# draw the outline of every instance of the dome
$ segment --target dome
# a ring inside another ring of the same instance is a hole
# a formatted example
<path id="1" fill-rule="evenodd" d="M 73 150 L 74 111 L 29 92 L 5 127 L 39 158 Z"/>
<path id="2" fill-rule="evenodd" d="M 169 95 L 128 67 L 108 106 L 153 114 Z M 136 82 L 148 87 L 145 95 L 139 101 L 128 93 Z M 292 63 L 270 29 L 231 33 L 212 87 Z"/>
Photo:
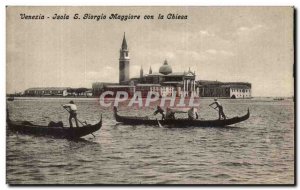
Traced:
<path id="1" fill-rule="evenodd" d="M 167 60 L 165 60 L 163 65 L 159 68 L 159 73 L 166 75 L 172 73 L 172 69 L 171 66 L 168 65 Z"/>

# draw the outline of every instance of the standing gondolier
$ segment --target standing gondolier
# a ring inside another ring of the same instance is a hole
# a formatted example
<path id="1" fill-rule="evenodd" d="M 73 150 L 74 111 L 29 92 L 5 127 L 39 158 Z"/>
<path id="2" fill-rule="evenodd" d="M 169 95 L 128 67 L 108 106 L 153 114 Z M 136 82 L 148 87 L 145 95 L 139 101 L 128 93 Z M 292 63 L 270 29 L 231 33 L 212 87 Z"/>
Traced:
<path id="1" fill-rule="evenodd" d="M 73 128 L 72 119 L 73 118 L 75 119 L 76 127 L 79 127 L 78 122 L 77 115 L 76 111 L 77 113 L 77 107 L 74 102 L 74 101 L 71 100 L 69 103 L 70 104 L 66 104 L 62 106 L 65 108 L 69 108 L 69 114 L 70 112 L 69 121 L 70 127 Z"/>
<path id="2" fill-rule="evenodd" d="M 162 119 L 160 120 L 164 120 L 165 118 L 164 110 L 159 106 L 157 106 L 157 108 L 155 112 L 154 111 L 154 115 L 155 115 L 159 113 L 162 115 Z"/>
<path id="3" fill-rule="evenodd" d="M 220 121 L 222 116 L 223 119 L 226 119 L 226 117 L 224 113 L 222 105 L 217 99 L 218 98 L 215 98 L 213 103 L 208 106 L 212 106 L 214 104 L 217 106 L 212 108 L 214 108 L 214 109 L 218 108 L 219 115 L 219 119 Z"/>
<path id="4" fill-rule="evenodd" d="M 165 119 L 171 119 L 175 120 L 175 112 L 171 109 L 168 107 L 167 106 L 166 111 Z"/>
<path id="5" fill-rule="evenodd" d="M 194 107 L 192 107 L 192 108 L 188 110 L 188 119 L 190 120 L 194 120 L 199 118 L 197 111 L 198 110 Z"/>

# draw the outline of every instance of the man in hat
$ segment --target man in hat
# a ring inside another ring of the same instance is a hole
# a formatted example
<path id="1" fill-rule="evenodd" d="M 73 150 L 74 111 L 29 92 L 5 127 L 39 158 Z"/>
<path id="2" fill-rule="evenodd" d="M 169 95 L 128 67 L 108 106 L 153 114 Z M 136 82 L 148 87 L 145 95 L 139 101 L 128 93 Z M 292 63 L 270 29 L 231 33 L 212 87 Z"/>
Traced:
<path id="1" fill-rule="evenodd" d="M 175 111 L 168 107 L 166 109 L 166 114 L 165 119 L 171 119 L 175 120 Z"/>
<path id="2" fill-rule="evenodd" d="M 226 117 L 223 111 L 223 108 L 221 104 L 217 99 L 218 98 L 215 98 L 213 103 L 208 106 L 212 106 L 214 104 L 217 106 L 212 108 L 214 108 L 214 109 L 218 108 L 219 114 L 219 119 L 220 121 L 221 117 L 224 119 L 226 119 Z"/>
<path id="3" fill-rule="evenodd" d="M 159 106 L 157 106 L 157 108 L 155 112 L 154 111 L 154 115 L 158 114 L 159 112 L 162 116 L 162 120 L 166 119 L 165 118 L 164 110 Z"/>
<path id="4" fill-rule="evenodd" d="M 76 114 L 77 108 L 77 107 L 74 102 L 75 101 L 70 101 L 69 104 L 66 104 L 62 106 L 65 108 L 69 108 L 69 114 L 70 112 L 69 121 L 70 127 L 73 128 L 72 119 L 73 118 L 75 119 L 76 127 L 79 127 L 77 117 L 77 112 Z"/>

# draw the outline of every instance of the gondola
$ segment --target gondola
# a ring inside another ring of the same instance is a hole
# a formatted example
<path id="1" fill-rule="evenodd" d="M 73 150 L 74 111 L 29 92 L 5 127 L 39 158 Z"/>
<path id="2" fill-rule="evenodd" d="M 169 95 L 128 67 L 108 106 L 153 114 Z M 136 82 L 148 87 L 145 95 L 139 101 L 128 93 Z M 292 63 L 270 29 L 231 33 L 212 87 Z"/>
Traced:
<path id="1" fill-rule="evenodd" d="M 152 119 L 148 119 L 148 117 L 141 117 L 123 116 L 119 115 L 116 107 L 114 107 L 114 116 L 117 122 L 130 125 L 157 125 L 161 124 L 162 126 L 171 127 L 182 127 L 182 128 L 191 126 L 196 127 L 222 127 L 232 125 L 246 120 L 250 117 L 250 113 L 249 108 L 247 114 L 243 115 L 245 116 L 229 118 L 224 120 L 202 120 L 176 119 L 156 120 Z"/>
<path id="2" fill-rule="evenodd" d="M 9 97 L 8 96 L 7 101 L 14 101 L 14 97 Z"/>
<path id="3" fill-rule="evenodd" d="M 27 121 L 11 121 L 8 116 L 8 113 L 7 115 L 7 124 L 8 130 L 18 132 L 24 134 L 29 134 L 41 136 L 49 136 L 57 138 L 76 139 L 78 139 L 82 137 L 97 131 L 102 127 L 102 114 L 100 121 L 96 124 L 95 125 L 87 124 L 85 126 L 79 127 L 72 127 L 74 128 L 67 127 L 63 127 L 63 123 L 61 122 L 56 123 L 54 122 L 50 122 L 48 126 L 35 125 Z"/>

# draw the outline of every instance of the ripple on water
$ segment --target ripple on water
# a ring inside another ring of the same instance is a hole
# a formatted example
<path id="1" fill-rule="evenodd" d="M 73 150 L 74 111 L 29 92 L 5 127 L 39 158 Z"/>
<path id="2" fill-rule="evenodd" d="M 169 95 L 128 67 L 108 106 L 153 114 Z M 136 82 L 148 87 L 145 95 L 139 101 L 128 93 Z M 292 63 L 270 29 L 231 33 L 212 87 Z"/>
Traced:
<path id="1" fill-rule="evenodd" d="M 220 165 L 227 166 L 241 167 L 242 166 L 250 166 L 253 164 L 246 162 L 219 162 Z"/>
<path id="2" fill-rule="evenodd" d="M 135 126 L 116 124 L 113 118 L 112 108 L 99 108 L 95 100 L 75 100 L 78 107 L 78 117 L 92 123 L 98 121 L 100 113 L 103 113 L 103 126 L 101 130 L 95 133 L 96 137 L 87 136 L 82 140 L 76 142 L 59 139 L 17 134 L 8 132 L 6 136 L 7 142 L 6 173 L 7 182 L 11 184 L 33 183 L 70 184 L 74 183 L 91 184 L 97 183 L 118 184 L 178 184 L 193 183 L 210 184 L 231 183 L 235 184 L 246 183 L 278 183 L 285 184 L 294 182 L 294 105 L 292 101 L 277 102 L 252 99 L 248 100 L 222 100 L 225 113 L 230 116 L 241 115 L 250 106 L 251 116 L 247 121 L 230 128 L 190 128 L 184 129 Z M 37 100 L 20 101 L 16 100 L 7 104 L 13 120 L 24 120 L 31 121 L 36 124 L 47 124 L 51 121 L 63 121 L 64 125 L 68 123 L 68 114 L 59 106 L 67 101 L 63 99 L 46 99 L 42 101 Z M 201 100 L 200 107 L 200 114 L 202 118 L 213 119 L 217 118 L 217 113 L 208 107 L 211 100 Z M 146 108 L 138 114 L 148 115 L 154 118 L 153 113 L 153 108 Z M 135 110 L 127 111 L 123 109 L 123 112 L 130 115 L 139 112 Z"/>

